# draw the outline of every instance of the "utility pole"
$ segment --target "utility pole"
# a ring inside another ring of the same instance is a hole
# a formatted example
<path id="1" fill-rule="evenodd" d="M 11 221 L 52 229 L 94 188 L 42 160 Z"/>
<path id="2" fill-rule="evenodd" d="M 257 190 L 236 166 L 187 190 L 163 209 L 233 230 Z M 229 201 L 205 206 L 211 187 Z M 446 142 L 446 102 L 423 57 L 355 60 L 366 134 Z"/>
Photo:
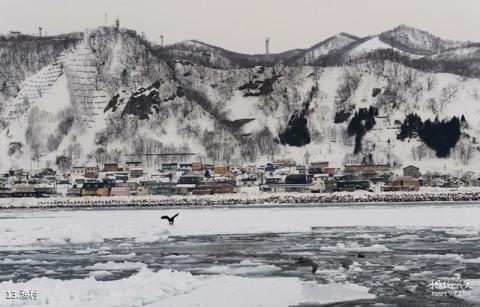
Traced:
<path id="1" fill-rule="evenodd" d="M 44 28 L 40 27 L 38 28 L 39 32 L 39 37 L 42 37 L 42 29 Z"/>
<path id="2" fill-rule="evenodd" d="M 160 45 L 163 49 L 164 45 L 164 35 L 162 35 L 164 34 L 160 35 L 161 42 Z"/>
<path id="3" fill-rule="evenodd" d="M 391 62 L 393 62 L 394 58 L 394 50 L 393 41 L 393 37 L 390 38 L 391 50 Z"/>
<path id="4" fill-rule="evenodd" d="M 116 19 L 115 17 L 114 24 L 115 24 L 114 29 L 115 39 L 117 39 L 117 36 L 119 32 L 120 24 L 120 20 L 118 16 L 117 17 Z"/>
<path id="5" fill-rule="evenodd" d="M 265 40 L 265 51 L 267 66 L 269 62 L 269 44 L 270 40 L 269 37 L 266 37 Z"/>
<path id="6" fill-rule="evenodd" d="M 107 13 L 105 13 L 105 27 L 107 27 Z"/>
<path id="7" fill-rule="evenodd" d="M 120 25 L 120 20 L 118 16 L 115 20 L 115 27 L 117 32 L 119 31 Z"/>

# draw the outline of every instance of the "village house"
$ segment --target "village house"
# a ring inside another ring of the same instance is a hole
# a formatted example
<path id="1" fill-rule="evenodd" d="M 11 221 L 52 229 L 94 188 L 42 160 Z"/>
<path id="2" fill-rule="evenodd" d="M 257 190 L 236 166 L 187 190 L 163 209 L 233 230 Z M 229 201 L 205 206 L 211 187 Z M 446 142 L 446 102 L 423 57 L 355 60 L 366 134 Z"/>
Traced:
<path id="1" fill-rule="evenodd" d="M 98 182 L 85 182 L 82 187 L 81 190 L 81 195 L 82 197 L 87 196 L 109 196 L 109 190 L 107 186 L 104 182 L 100 182 L 96 181 Z"/>
<path id="2" fill-rule="evenodd" d="M 326 167 L 324 168 L 323 169 L 322 175 L 323 174 L 325 174 L 333 176 L 336 174 L 336 168 L 334 167 Z"/>
<path id="3" fill-rule="evenodd" d="M 222 184 L 229 185 L 233 187 L 237 186 L 236 185 L 236 181 L 235 178 L 228 177 L 224 177 L 222 176 L 220 177 L 215 177 L 213 181 L 216 184 Z"/>
<path id="4" fill-rule="evenodd" d="M 298 165 L 297 164 L 296 169 L 299 174 L 305 174 L 306 172 L 306 167 L 303 165 Z"/>
<path id="5" fill-rule="evenodd" d="M 324 179 L 325 192 L 330 193 L 332 193 L 336 191 L 337 189 L 337 181 L 335 177 L 330 175 L 327 177 L 322 178 Z"/>
<path id="6" fill-rule="evenodd" d="M 175 182 L 167 181 L 169 182 L 161 181 L 142 181 L 140 186 L 138 187 L 137 191 L 137 195 L 172 195 L 176 193 L 177 183 Z"/>
<path id="7" fill-rule="evenodd" d="M 105 163 L 104 166 L 104 172 L 116 172 L 121 170 L 118 165 L 117 163 Z"/>
<path id="8" fill-rule="evenodd" d="M 419 187 L 420 187 L 418 180 L 417 180 L 412 177 L 408 176 L 405 176 L 401 177 L 397 177 L 392 180 L 388 185 L 384 186 L 382 186 L 381 190 L 386 192 L 391 191 L 419 191 Z"/>
<path id="9" fill-rule="evenodd" d="M 188 191 L 187 193 L 190 192 L 194 195 L 209 195 L 213 194 L 210 186 L 205 184 L 201 184 L 203 185 L 198 185 Z M 177 188 L 177 193 L 181 194 L 179 193 L 181 193 Z"/>
<path id="10" fill-rule="evenodd" d="M 274 164 L 276 168 L 292 167 L 296 167 L 296 163 L 294 160 L 288 159 L 277 159 L 279 160 L 274 160 L 273 163 Z"/>
<path id="11" fill-rule="evenodd" d="M 192 162 L 192 170 L 195 171 L 200 171 L 204 169 L 204 167 L 203 163 L 198 162 L 194 162 L 193 164 Z"/>
<path id="12" fill-rule="evenodd" d="M 233 170 L 227 170 L 225 173 L 221 174 L 221 176 L 227 178 L 232 179 L 236 178 L 236 175 Z"/>
<path id="13" fill-rule="evenodd" d="M 68 188 L 66 196 L 69 197 L 81 197 L 81 188 L 75 186 L 71 188 Z"/>
<path id="14" fill-rule="evenodd" d="M 269 184 L 271 185 L 265 184 L 260 187 L 260 190 L 263 192 L 284 193 L 282 192 L 310 192 L 311 190 L 312 184 Z"/>
<path id="15" fill-rule="evenodd" d="M 212 190 L 212 194 L 218 194 L 231 193 L 235 193 L 233 185 L 219 182 L 215 184 L 214 183 Z"/>
<path id="16" fill-rule="evenodd" d="M 151 195 L 172 195 L 176 193 L 177 186 L 177 182 L 157 182 L 157 183 L 148 187 Z"/>
<path id="17" fill-rule="evenodd" d="M 46 168 L 44 169 L 38 173 L 40 175 L 44 177 L 53 176 L 57 175 L 56 174 L 56 170 L 55 172 L 54 170 L 50 168 Z"/>
<path id="18" fill-rule="evenodd" d="M 419 178 L 421 175 L 419 168 L 412 165 L 410 165 L 403 168 L 403 176 L 411 177 L 415 178 Z"/>
<path id="19" fill-rule="evenodd" d="M 126 186 L 115 186 L 117 187 L 112 187 L 110 190 L 110 196 L 130 196 L 130 191 L 128 187 Z"/>
<path id="20" fill-rule="evenodd" d="M 228 171 L 229 169 L 229 167 L 227 166 L 214 166 L 213 170 L 214 174 L 218 175 L 222 175 Z"/>
<path id="21" fill-rule="evenodd" d="M 128 181 L 129 179 L 129 178 L 128 174 L 117 173 L 113 175 L 113 176 L 117 183 L 123 183 Z"/>
<path id="22" fill-rule="evenodd" d="M 128 187 L 129 190 L 131 195 L 136 195 L 137 191 L 137 189 L 139 185 L 137 182 L 133 181 L 127 181 L 122 185 Z"/>
<path id="23" fill-rule="evenodd" d="M 102 182 L 109 188 L 117 186 L 117 182 L 115 178 L 113 177 L 105 177 L 100 181 Z M 98 181 L 94 180 L 88 180 L 85 182 L 92 182 L 94 183 Z"/>
<path id="24" fill-rule="evenodd" d="M 317 193 L 324 192 L 325 190 L 325 181 L 327 177 L 328 179 L 328 175 L 322 174 L 314 174 L 316 175 L 311 175 L 312 181 L 312 187 L 311 189 L 312 193 Z"/>
<path id="25" fill-rule="evenodd" d="M 356 190 L 368 190 L 370 187 L 370 181 L 366 180 L 357 180 L 354 179 L 350 180 L 340 180 L 336 181 L 337 191 L 345 191 L 352 192 Z"/>
<path id="26" fill-rule="evenodd" d="M 162 163 L 161 165 L 161 169 L 164 171 L 176 171 L 178 168 L 178 163 Z"/>
<path id="27" fill-rule="evenodd" d="M 264 180 L 266 185 L 267 184 L 277 184 L 284 183 L 284 178 L 279 176 L 274 176 L 276 177 L 266 177 Z"/>
<path id="28" fill-rule="evenodd" d="M 271 184 L 267 183 L 261 186 L 260 190 L 264 192 L 311 192 L 312 184 L 312 176 L 307 175 L 303 174 L 294 174 L 292 175 L 288 175 L 285 179 L 285 183 L 273 183 Z"/>
<path id="29" fill-rule="evenodd" d="M 15 185 L 14 188 L 14 192 L 12 193 L 14 197 L 33 197 L 37 196 L 37 194 L 34 189 L 34 186 L 32 185 L 25 184 L 21 185 Z"/>
<path id="30" fill-rule="evenodd" d="M 85 167 L 85 173 L 84 177 L 89 178 L 98 178 L 98 168 L 95 166 L 89 166 Z"/>
<path id="31" fill-rule="evenodd" d="M 130 169 L 130 176 L 133 178 L 138 178 L 143 176 L 144 174 L 143 168 L 139 167 L 133 167 L 131 168 Z"/>
<path id="32" fill-rule="evenodd" d="M 323 161 L 325 162 L 313 162 L 309 165 L 308 170 L 309 174 L 320 174 L 324 173 L 324 169 L 328 167 L 329 167 L 329 162 Z"/>
<path id="33" fill-rule="evenodd" d="M 73 184 L 76 185 L 83 185 L 85 183 L 85 179 L 79 178 L 75 179 L 74 178 Z"/>
<path id="34" fill-rule="evenodd" d="M 250 174 L 255 173 L 258 171 L 257 167 L 254 165 L 245 165 L 247 166 L 242 166 L 240 169 L 240 170 L 242 173 L 246 173 Z"/>
<path id="35" fill-rule="evenodd" d="M 344 167 L 344 173 L 349 174 L 356 174 L 371 173 L 384 172 L 389 170 L 389 168 L 388 164 L 345 164 Z"/>
<path id="36" fill-rule="evenodd" d="M 126 169 L 127 170 L 129 170 L 133 168 L 140 168 L 142 167 L 142 163 L 139 161 L 128 161 L 125 163 Z"/>
<path id="37" fill-rule="evenodd" d="M 182 195 L 186 195 L 190 193 L 195 189 L 196 189 L 197 185 L 195 184 L 184 184 L 178 183 L 176 186 L 176 194 Z"/>
<path id="38" fill-rule="evenodd" d="M 199 184 L 191 191 L 193 195 L 204 195 L 215 194 L 230 193 L 234 193 L 234 185 L 231 184 L 231 182 L 211 181 L 206 181 L 208 182 L 203 182 Z"/>
<path id="39" fill-rule="evenodd" d="M 56 190 L 54 186 L 50 185 L 43 184 L 39 184 L 34 186 L 34 190 L 37 194 L 48 195 L 54 195 L 56 194 Z"/>
<path id="40" fill-rule="evenodd" d="M 13 197 L 13 190 L 9 189 L 11 188 L 0 187 L 0 198 L 8 198 Z"/>
<path id="41" fill-rule="evenodd" d="M 44 184 L 18 184 L 13 187 L 13 191 L 11 192 L 11 196 L 14 197 L 48 197 L 56 194 L 56 190 L 54 186 L 52 186 Z"/>
<path id="42" fill-rule="evenodd" d="M 195 185 L 200 183 L 204 180 L 204 176 L 202 174 L 196 173 L 188 173 L 181 176 L 180 176 L 179 180 L 179 184 L 193 184 Z"/>
<path id="43" fill-rule="evenodd" d="M 76 166 L 71 168 L 70 174 L 74 176 L 78 176 L 85 177 L 85 167 L 81 166 Z"/>
<path id="44" fill-rule="evenodd" d="M 179 166 L 179 170 L 181 171 L 188 172 L 192 171 L 192 163 L 180 163 Z"/>
<path id="45" fill-rule="evenodd" d="M 263 171 L 268 172 L 274 172 L 276 168 L 276 166 L 272 163 L 267 163 L 264 168 Z"/>
<path id="46" fill-rule="evenodd" d="M 257 176 L 253 175 L 242 176 L 238 181 L 238 185 L 242 187 L 254 187 L 259 185 L 259 180 Z"/>
<path id="47" fill-rule="evenodd" d="M 149 195 L 149 191 L 148 186 L 141 185 L 137 187 L 136 194 L 138 196 L 145 196 Z"/>
<path id="48" fill-rule="evenodd" d="M 312 181 L 312 176 L 310 176 L 303 174 L 294 174 L 286 176 L 285 180 L 285 184 L 310 184 Z"/>

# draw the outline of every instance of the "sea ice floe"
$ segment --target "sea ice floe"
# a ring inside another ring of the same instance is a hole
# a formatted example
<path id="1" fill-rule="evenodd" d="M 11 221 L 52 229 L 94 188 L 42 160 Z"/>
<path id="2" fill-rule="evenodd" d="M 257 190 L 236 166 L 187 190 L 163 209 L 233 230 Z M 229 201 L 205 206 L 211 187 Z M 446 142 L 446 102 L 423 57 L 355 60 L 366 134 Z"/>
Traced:
<path id="1" fill-rule="evenodd" d="M 107 271 L 114 270 L 112 271 L 134 270 L 139 270 L 147 266 L 146 265 L 145 263 L 137 262 L 130 262 L 126 261 L 122 262 L 107 261 L 109 262 L 101 263 L 96 263 L 93 265 L 84 267 L 84 269 L 91 270 L 103 270 Z"/>
<path id="2" fill-rule="evenodd" d="M 235 307 L 252 306 L 272 307 L 305 304 L 325 304 L 345 301 L 376 298 L 366 287 L 350 283 L 334 283 L 322 285 L 312 282 L 307 282 L 295 277 L 267 277 L 255 278 L 225 275 L 194 276 L 187 272 L 181 272 L 168 270 L 152 271 L 143 266 L 138 273 L 129 277 L 111 281 L 99 281 L 95 278 L 109 275 L 109 271 L 98 271 L 92 272 L 90 277 L 85 279 L 64 280 L 47 278 L 35 278 L 26 282 L 15 283 L 10 281 L 0 283 L 0 293 L 14 289 L 29 289 L 38 291 L 38 300 L 33 303 L 37 305 L 47 305 L 69 307 L 115 306 L 120 307 L 140 306 L 183 307 L 197 306 L 208 307 Z M 13 301 L 0 297 L 0 306 L 11 306 Z M 21 305 L 28 305 L 33 302 L 26 300 L 19 300 L 14 303 Z"/>
<path id="3" fill-rule="evenodd" d="M 347 244 L 339 242 L 334 246 L 324 246 L 320 247 L 320 250 L 326 251 L 337 252 L 381 252 L 390 251 L 392 250 L 388 248 L 383 245 L 379 244 L 374 244 L 370 246 L 362 246 L 355 242 L 345 245 Z"/>
<path id="4" fill-rule="evenodd" d="M 246 259 L 237 264 L 214 266 L 202 270 L 199 272 L 206 274 L 215 274 L 238 275 L 264 275 L 273 273 L 282 270 L 278 266 L 269 264 L 265 264 L 259 263 Z"/>
<path id="5" fill-rule="evenodd" d="M 94 276 L 84 279 L 65 280 L 46 278 L 35 278 L 27 282 L 15 283 L 10 281 L 0 283 L 0 293 L 17 289 L 38 290 L 38 300 L 33 302 L 38 305 L 46 305 L 71 307 L 78 306 L 90 307 L 97 306 L 141 306 L 158 302 L 169 296 L 187 293 L 205 284 L 201 280 L 186 272 L 179 272 L 168 270 L 162 270 L 155 272 L 143 267 L 138 273 L 130 277 L 112 281 L 97 281 Z M 13 302 L 0 296 L 0 306 L 11 306 Z M 20 305 L 29 305 L 33 301 L 23 300 L 17 300 L 13 303 Z M 92 275 L 104 274 L 104 272 L 97 273 Z"/>

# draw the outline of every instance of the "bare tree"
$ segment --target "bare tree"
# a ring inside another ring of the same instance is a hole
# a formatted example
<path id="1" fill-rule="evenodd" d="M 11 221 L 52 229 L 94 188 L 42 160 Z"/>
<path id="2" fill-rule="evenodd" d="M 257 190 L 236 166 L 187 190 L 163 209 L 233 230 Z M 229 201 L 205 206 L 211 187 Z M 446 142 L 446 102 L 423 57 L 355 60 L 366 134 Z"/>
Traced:
<path id="1" fill-rule="evenodd" d="M 426 87 L 427 91 L 429 91 L 434 89 L 438 82 L 438 80 L 436 76 L 432 73 L 428 73 L 425 78 L 426 83 Z"/>
<path id="2" fill-rule="evenodd" d="M 353 69 L 345 69 L 339 80 L 339 84 L 336 93 L 336 98 L 335 102 L 337 111 L 345 110 L 343 111 L 349 111 L 351 105 L 350 103 L 350 99 L 353 95 L 357 88 L 360 82 L 360 75 Z"/>
<path id="3" fill-rule="evenodd" d="M 458 92 L 458 87 L 454 85 L 450 84 L 449 84 L 441 90 L 440 99 L 439 98 L 440 106 L 440 111 L 442 112 L 446 106 L 448 104 L 455 98 Z"/>
<path id="4" fill-rule="evenodd" d="M 434 98 L 429 98 L 426 103 L 427 103 L 427 107 L 435 114 L 439 113 L 438 112 L 438 104 L 436 99 Z"/>
<path id="5" fill-rule="evenodd" d="M 476 101 L 480 101 L 480 93 L 478 89 L 479 88 L 474 88 L 472 92 L 472 98 Z"/>
<path id="6" fill-rule="evenodd" d="M 41 148 L 41 146 L 38 142 L 34 142 L 31 146 L 31 159 L 38 164 L 39 161 L 42 156 L 40 148 Z"/>

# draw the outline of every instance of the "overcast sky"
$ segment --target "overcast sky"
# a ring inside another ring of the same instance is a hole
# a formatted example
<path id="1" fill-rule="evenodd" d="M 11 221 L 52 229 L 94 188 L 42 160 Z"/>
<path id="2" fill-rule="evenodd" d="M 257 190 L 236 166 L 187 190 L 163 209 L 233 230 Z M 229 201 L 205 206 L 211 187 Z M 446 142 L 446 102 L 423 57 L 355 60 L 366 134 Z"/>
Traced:
<path id="1" fill-rule="evenodd" d="M 115 17 L 120 16 L 121 25 L 145 33 L 149 39 L 158 41 L 161 34 L 165 35 L 165 43 L 172 43 L 188 39 L 196 39 L 236 51 L 250 53 L 264 52 L 264 37 L 270 36 L 271 52 L 278 52 L 290 49 L 308 47 L 339 32 L 346 32 L 360 36 L 375 34 L 392 28 L 400 24 L 407 24 L 430 32 L 443 38 L 480 41 L 480 0 L 294 0 L 288 1 L 278 0 L 120 0 L 0 0 L 0 32 L 5 33 L 11 30 L 16 30 L 26 33 L 36 33 L 40 24 L 50 34 L 78 31 L 104 24 L 104 15 L 108 13 L 108 23 L 112 24 Z"/>

